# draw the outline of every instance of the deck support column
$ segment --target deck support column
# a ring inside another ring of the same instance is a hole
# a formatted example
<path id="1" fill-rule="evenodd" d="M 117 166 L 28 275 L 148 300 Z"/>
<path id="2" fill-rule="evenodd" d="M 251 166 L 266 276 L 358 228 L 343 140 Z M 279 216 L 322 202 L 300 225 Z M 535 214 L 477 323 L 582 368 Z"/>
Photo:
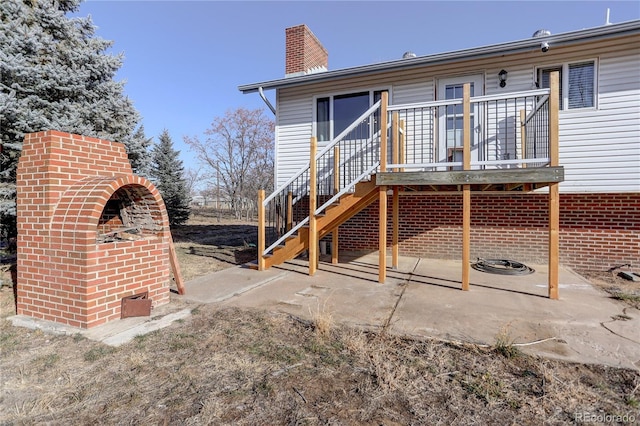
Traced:
<path id="1" fill-rule="evenodd" d="M 337 194 L 340 190 L 340 180 L 341 175 L 340 164 L 340 151 L 339 146 L 335 146 L 334 149 L 334 194 Z M 336 227 L 332 232 L 331 257 L 331 264 L 338 264 L 338 247 L 339 231 L 339 227 Z"/>
<path id="2" fill-rule="evenodd" d="M 386 279 L 386 257 L 387 235 L 387 186 L 379 186 L 379 192 L 378 196 L 379 200 L 379 277 L 378 281 L 383 284 Z M 380 161 L 379 172 L 386 172 L 388 149 L 387 127 L 388 123 L 387 111 L 388 99 L 388 92 L 384 91 L 381 96 L 380 119 Z"/>
<path id="3" fill-rule="evenodd" d="M 471 186 L 467 184 L 463 186 L 463 213 L 462 236 L 462 290 L 469 291 L 470 273 L 470 235 L 471 213 Z M 465 83 L 463 87 L 463 170 L 470 170 L 471 152 L 470 154 L 471 125 L 470 114 L 471 110 L 470 97 L 470 83 Z"/>
<path id="4" fill-rule="evenodd" d="M 265 270 L 265 260 L 263 255 L 265 248 L 265 238 L 266 234 L 265 232 L 266 228 L 265 223 L 265 209 L 264 205 L 265 193 L 264 189 L 260 189 L 258 192 L 258 239 L 257 256 L 258 270 L 261 271 Z"/>
<path id="5" fill-rule="evenodd" d="M 398 269 L 399 265 L 399 186 L 393 186 L 392 211 L 392 220 L 393 224 L 392 235 L 392 265 L 393 269 Z"/>
<path id="6" fill-rule="evenodd" d="M 339 240 L 338 242 L 339 234 L 338 227 L 336 227 L 332 232 L 331 256 L 331 263 L 334 264 L 338 264 L 338 258 L 339 260 L 338 254 L 338 250 Z"/>
<path id="7" fill-rule="evenodd" d="M 309 206 L 309 250 L 308 248 L 309 275 L 313 276 L 317 270 L 318 262 L 318 241 L 317 222 L 315 213 L 317 201 L 316 195 L 317 191 L 316 161 L 317 143 L 317 138 L 312 136 L 310 146 L 310 171 L 309 175 L 310 179 Z"/>
<path id="8" fill-rule="evenodd" d="M 387 262 L 386 257 L 387 235 L 387 186 L 380 186 L 379 189 L 379 279 L 379 283 L 384 283 L 386 279 L 386 264 Z"/>
<path id="9" fill-rule="evenodd" d="M 559 281 L 559 183 L 555 182 L 549 184 L 549 211 L 548 262 L 549 266 L 548 287 L 548 297 L 551 299 L 559 299 L 559 289 L 558 285 Z M 549 152 L 550 166 L 555 167 L 559 165 L 559 86 L 559 72 L 552 72 L 550 76 L 549 121 Z"/>
<path id="10" fill-rule="evenodd" d="M 394 185 L 393 187 L 392 210 L 392 269 L 398 269 L 399 263 L 399 187 Z M 392 114 L 392 164 L 399 164 L 400 160 L 400 139 L 399 116 L 397 111 Z M 399 170 L 397 167 L 392 170 L 397 173 Z"/>

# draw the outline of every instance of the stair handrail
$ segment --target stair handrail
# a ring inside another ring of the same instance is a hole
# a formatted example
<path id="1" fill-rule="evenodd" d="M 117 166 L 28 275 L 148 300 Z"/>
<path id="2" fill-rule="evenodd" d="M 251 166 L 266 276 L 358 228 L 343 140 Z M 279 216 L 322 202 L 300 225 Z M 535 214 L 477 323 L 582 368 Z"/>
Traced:
<path id="1" fill-rule="evenodd" d="M 316 154 L 313 161 L 317 161 L 324 154 L 333 148 L 338 144 L 363 121 L 379 109 L 382 101 L 380 99 L 364 112 L 357 118 L 336 137 L 331 140 L 325 147 Z M 262 201 L 263 207 L 267 207 L 270 201 L 279 196 L 292 184 L 299 178 L 310 170 L 310 161 L 307 161 L 305 165 L 296 173 L 288 179 Z M 266 255 L 309 222 L 310 218 L 308 215 L 294 226 L 278 238 L 268 247 L 263 251 L 262 255 Z M 309 194 L 310 190 L 308 184 L 304 191 L 295 195 L 299 199 Z M 351 188 L 360 180 L 367 175 L 363 173 L 347 186 Z M 367 144 L 371 142 L 379 132 L 375 132 L 367 141 Z M 377 167 L 377 163 L 369 167 L 371 172 Z M 324 204 L 321 208 L 326 208 Z"/>
<path id="2" fill-rule="evenodd" d="M 381 104 L 381 100 L 379 100 L 357 118 L 343 131 L 336 137 L 326 146 L 315 155 L 315 160 L 319 159 L 321 156 L 334 147 L 346 136 L 360 124 L 363 120 L 374 112 L 379 108 Z"/>
<path id="3" fill-rule="evenodd" d="M 356 127 L 361 121 L 380 107 L 381 101 L 378 101 L 360 116 L 350 125 L 336 137 L 324 148 L 316 155 L 316 160 L 337 144 Z M 267 205 L 270 200 L 271 200 L 286 188 L 310 168 L 310 163 L 308 160 L 305 165 L 300 168 L 297 173 L 296 173 L 276 189 L 263 201 L 263 205 Z"/>

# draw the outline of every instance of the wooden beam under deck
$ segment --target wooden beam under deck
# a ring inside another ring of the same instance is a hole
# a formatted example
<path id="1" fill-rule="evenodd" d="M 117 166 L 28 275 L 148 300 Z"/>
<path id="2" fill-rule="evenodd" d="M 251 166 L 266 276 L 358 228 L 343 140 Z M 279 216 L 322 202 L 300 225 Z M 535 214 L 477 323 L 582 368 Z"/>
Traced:
<path id="1" fill-rule="evenodd" d="M 425 171 L 403 172 L 382 172 L 376 174 L 376 183 L 381 186 L 391 186 L 395 185 L 408 186 L 432 186 L 434 190 L 438 187 L 457 185 L 482 185 L 488 189 L 496 185 L 507 185 L 512 188 L 527 184 L 546 184 L 564 181 L 564 167 L 560 166 L 549 167 L 509 169 L 472 170 L 450 171 Z"/>

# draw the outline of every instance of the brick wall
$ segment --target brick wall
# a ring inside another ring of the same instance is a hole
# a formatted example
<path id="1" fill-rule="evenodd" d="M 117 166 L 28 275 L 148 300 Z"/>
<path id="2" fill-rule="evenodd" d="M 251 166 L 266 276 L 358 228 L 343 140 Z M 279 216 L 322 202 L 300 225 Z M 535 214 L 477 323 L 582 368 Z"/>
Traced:
<path id="1" fill-rule="evenodd" d="M 560 194 L 560 262 L 570 267 L 595 270 L 605 270 L 628 262 L 637 267 L 640 261 L 640 194 Z M 471 228 L 471 259 L 479 257 L 508 259 L 534 263 L 547 263 L 547 248 L 548 196 L 544 194 L 472 194 Z M 401 254 L 433 258 L 461 259 L 462 219 L 462 194 L 426 194 L 400 196 L 400 250 Z M 377 221 L 378 207 L 376 203 L 351 219 L 340 228 L 340 250 L 378 250 Z M 389 198 L 388 244 L 391 244 L 391 198 Z"/>
<path id="2" fill-rule="evenodd" d="M 168 221 L 164 204 L 155 186 L 146 179 L 133 175 L 124 146 L 119 143 L 54 131 L 27 134 L 17 171 L 17 218 L 18 222 L 17 313 L 78 327 L 89 328 L 120 317 L 120 304 L 123 297 L 146 292 L 155 306 L 169 302 Z M 106 205 L 113 205 L 113 198 L 120 198 L 127 193 L 131 203 L 143 204 L 153 224 L 145 238 L 135 241 L 120 241 L 101 244 L 97 243 L 98 233 L 123 223 L 110 206 L 105 213 Z"/>
<path id="3" fill-rule="evenodd" d="M 306 73 L 310 70 L 316 68 L 328 68 L 328 54 L 326 50 L 315 36 L 306 25 L 293 26 L 285 30 L 286 39 L 285 66 L 285 75 L 297 75 Z"/>

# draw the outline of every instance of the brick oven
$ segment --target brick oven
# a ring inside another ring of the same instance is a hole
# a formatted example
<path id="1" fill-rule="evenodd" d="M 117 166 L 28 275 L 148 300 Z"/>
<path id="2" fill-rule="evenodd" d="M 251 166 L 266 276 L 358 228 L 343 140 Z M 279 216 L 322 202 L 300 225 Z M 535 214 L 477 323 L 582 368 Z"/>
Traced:
<path id="1" fill-rule="evenodd" d="M 150 299 L 152 306 L 168 303 L 170 274 L 169 255 L 171 240 L 166 209 L 157 188 L 148 180 L 133 174 L 124 145 L 105 140 L 55 131 L 26 134 L 17 170 L 17 203 L 18 235 L 17 282 L 17 314 L 56 322 L 76 327 L 89 328 L 120 318 L 123 300 Z"/>

